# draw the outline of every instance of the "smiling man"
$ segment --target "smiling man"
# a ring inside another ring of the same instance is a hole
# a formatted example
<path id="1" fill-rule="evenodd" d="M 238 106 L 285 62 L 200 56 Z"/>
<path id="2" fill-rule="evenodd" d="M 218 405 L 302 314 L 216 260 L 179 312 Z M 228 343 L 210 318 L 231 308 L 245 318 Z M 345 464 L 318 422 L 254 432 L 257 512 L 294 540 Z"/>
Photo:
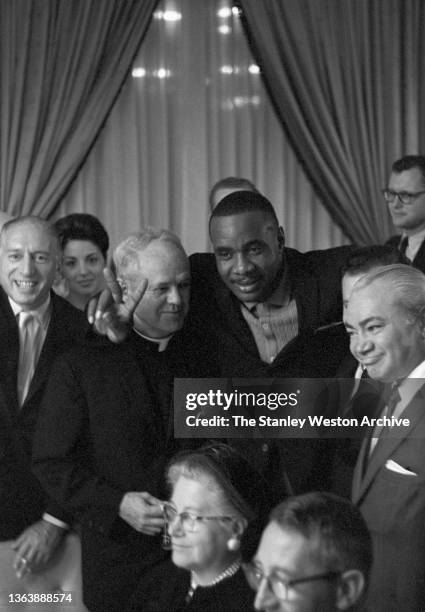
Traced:
<path id="1" fill-rule="evenodd" d="M 344 353 L 345 346 L 328 348 L 326 333 L 322 334 L 320 344 L 314 340 L 314 333 L 318 328 L 341 320 L 341 282 L 340 269 L 350 251 L 350 246 L 303 254 L 285 246 L 285 239 L 272 204 L 261 194 L 250 191 L 238 191 L 228 195 L 218 203 L 211 215 L 209 228 L 214 254 L 196 254 L 191 256 L 193 296 L 190 319 L 194 327 L 210 335 L 217 357 L 221 376 L 241 378 L 314 377 L 332 376 Z M 231 441 L 254 463 L 256 467 L 270 482 L 278 500 L 283 498 L 287 492 L 284 475 L 287 470 L 295 492 L 302 492 L 322 485 L 316 477 L 325 473 L 320 464 L 321 448 L 311 440 L 245 440 Z"/>
<path id="2" fill-rule="evenodd" d="M 425 345 L 425 275 L 413 267 L 399 264 L 376 269 L 362 277 L 353 287 L 344 316 L 345 325 L 350 336 L 350 348 L 355 358 L 363 364 L 372 378 L 392 384 L 388 398 L 382 402 L 378 415 L 406 420 L 408 425 L 400 428 L 376 427 L 362 444 L 354 473 L 352 498 L 361 511 L 371 532 L 374 545 L 375 560 L 372 573 L 369 600 L 370 608 L 377 612 L 414 612 L 425 609 L 425 545 L 423 535 L 425 531 Z"/>
<path id="3" fill-rule="evenodd" d="M 9 221 L 3 226 L 0 236 L 0 383 L 3 400 L 0 404 L 3 444 L 0 444 L 0 505 L 2 512 L 0 523 L 0 540 L 4 541 L 16 551 L 14 566 L 18 576 L 27 576 L 31 572 L 40 571 L 50 559 L 66 531 L 66 524 L 62 521 L 63 511 L 49 501 L 30 470 L 31 447 L 41 401 L 53 361 L 57 355 L 84 338 L 88 327 L 84 315 L 50 291 L 58 266 L 58 241 L 54 230 L 49 223 L 37 217 L 30 216 Z"/>
<path id="4" fill-rule="evenodd" d="M 425 272 L 425 155 L 408 155 L 394 162 L 387 188 L 382 191 L 388 205 L 395 228 L 401 231 L 402 235 L 393 236 L 388 243 L 398 246 L 415 267 Z"/>
<path id="5" fill-rule="evenodd" d="M 162 499 L 165 495 L 163 480 L 166 461 L 181 446 L 191 445 L 190 441 L 175 441 L 173 435 L 172 392 L 174 376 L 193 377 L 201 375 L 198 366 L 207 377 L 208 355 L 202 352 L 205 344 L 182 330 L 189 305 L 190 289 L 190 271 L 188 259 L 178 238 L 169 231 L 146 228 L 143 232 L 129 236 L 119 244 L 114 253 L 114 260 L 125 303 L 137 296 L 132 329 L 126 341 L 119 345 L 97 342 L 64 355 L 55 366 L 46 393 L 34 447 L 34 468 L 49 494 L 81 521 L 83 584 L 83 599 L 90 610 L 103 612 L 120 610 L 125 606 L 134 586 L 164 555 L 158 535 L 163 525 Z M 145 290 L 140 300 L 140 290 L 144 285 Z"/>

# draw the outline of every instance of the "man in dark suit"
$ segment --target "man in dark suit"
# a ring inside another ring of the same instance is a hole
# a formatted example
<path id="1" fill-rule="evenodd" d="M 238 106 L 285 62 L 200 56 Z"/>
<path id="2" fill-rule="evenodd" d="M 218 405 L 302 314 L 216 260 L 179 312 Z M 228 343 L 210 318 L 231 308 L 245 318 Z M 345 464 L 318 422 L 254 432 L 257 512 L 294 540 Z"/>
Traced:
<path id="1" fill-rule="evenodd" d="M 181 330 L 189 307 L 190 272 L 188 259 L 177 237 L 165 230 L 147 230 L 139 235 L 131 236 L 118 246 L 114 254 L 114 260 L 125 301 L 132 299 L 142 284 L 147 284 L 146 291 L 133 313 L 133 329 L 121 345 L 87 346 L 63 356 L 54 367 L 45 397 L 34 448 L 34 469 L 48 492 L 64 508 L 79 518 L 81 526 L 84 601 L 91 611 L 121 610 L 126 604 L 137 581 L 164 556 L 159 538 L 154 537 L 163 527 L 162 499 L 165 495 L 163 480 L 167 460 L 178 447 L 173 435 L 171 403 L 173 376 L 190 376 L 195 374 L 194 366 L 206 366 L 194 347 L 187 343 Z"/>
<path id="2" fill-rule="evenodd" d="M 408 155 L 394 162 L 387 189 L 382 190 L 388 204 L 394 226 L 401 231 L 401 236 L 397 235 L 390 238 L 388 243 L 397 246 L 411 262 L 413 266 L 425 272 L 425 156 L 419 155 Z"/>
<path id="3" fill-rule="evenodd" d="M 36 217 L 23 217 L 8 222 L 3 226 L 0 238 L 0 333 L 0 417 L 2 422 L 0 460 L 0 492 L 1 501 L 0 540 L 11 544 L 16 551 L 15 568 L 19 576 L 42 568 L 49 560 L 66 532 L 63 511 L 49 501 L 30 470 L 30 461 L 32 441 L 38 417 L 40 404 L 53 361 L 58 354 L 83 338 L 88 327 L 83 314 L 50 291 L 58 266 L 58 243 L 54 231 L 48 223 Z M 32 339 L 29 347 L 24 348 L 20 320 L 30 315 Z"/>
<path id="4" fill-rule="evenodd" d="M 370 377 L 391 384 L 391 391 L 380 410 L 380 421 L 374 422 L 370 435 L 363 441 L 354 473 L 352 499 L 359 507 L 371 532 L 374 546 L 374 560 L 369 597 L 370 608 L 378 612 L 414 612 L 425 609 L 425 518 L 425 381 L 425 276 L 415 268 L 400 264 L 375 269 L 358 281 L 352 292 L 345 312 L 344 319 L 350 338 L 350 348 L 355 358 L 367 368 Z M 396 426 L 394 419 L 405 419 L 404 425 Z"/>
<path id="5" fill-rule="evenodd" d="M 316 340 L 314 333 L 318 328 L 332 324 L 341 319 L 341 280 L 340 269 L 350 251 L 350 246 L 302 254 L 294 249 L 286 248 L 283 229 L 279 225 L 274 208 L 268 200 L 257 192 L 239 191 L 227 195 L 213 210 L 208 227 L 215 254 L 195 254 L 190 257 L 193 283 L 193 298 L 191 306 L 191 319 L 194 326 L 204 330 L 207 322 L 218 359 L 221 376 L 247 378 L 302 377 L 324 377 L 333 375 L 344 354 L 345 344 L 334 338 L 331 327 Z M 285 492 L 283 473 L 287 469 L 295 492 L 302 492 L 312 487 L 322 486 L 322 476 L 328 467 L 320 462 L 326 459 L 321 443 L 299 439 L 277 441 L 241 439 L 233 442 L 271 482 L 273 487 L 282 497 Z"/>

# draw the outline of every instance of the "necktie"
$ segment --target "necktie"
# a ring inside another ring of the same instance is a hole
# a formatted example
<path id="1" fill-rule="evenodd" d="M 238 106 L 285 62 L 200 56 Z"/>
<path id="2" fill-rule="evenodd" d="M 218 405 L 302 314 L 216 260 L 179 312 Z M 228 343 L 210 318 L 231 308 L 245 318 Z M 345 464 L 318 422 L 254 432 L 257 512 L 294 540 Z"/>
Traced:
<path id="1" fill-rule="evenodd" d="M 22 311 L 19 315 L 19 335 L 20 341 L 19 360 L 17 382 L 17 392 L 19 404 L 21 407 L 25 400 L 34 372 L 38 355 L 37 346 L 37 334 L 39 327 L 38 321 L 32 313 Z"/>
<path id="2" fill-rule="evenodd" d="M 393 414 L 395 409 L 401 398 L 399 391 L 399 386 L 400 382 L 396 381 L 391 384 L 387 389 L 387 397 L 384 410 L 380 416 L 390 418 Z M 369 456 L 372 454 L 378 442 L 384 426 L 376 426 L 373 431 L 370 441 Z"/>
<path id="3" fill-rule="evenodd" d="M 408 244 L 408 237 L 404 236 L 400 241 L 398 249 L 405 259 L 407 264 L 411 264 L 411 260 L 407 257 L 406 252 L 407 249 L 409 245 Z"/>

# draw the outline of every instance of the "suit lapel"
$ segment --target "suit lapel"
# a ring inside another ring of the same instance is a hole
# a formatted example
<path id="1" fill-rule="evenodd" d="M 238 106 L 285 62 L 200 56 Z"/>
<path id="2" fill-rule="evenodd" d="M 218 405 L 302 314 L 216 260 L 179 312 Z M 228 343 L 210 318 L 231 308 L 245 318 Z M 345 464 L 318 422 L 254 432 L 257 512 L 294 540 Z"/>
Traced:
<path id="1" fill-rule="evenodd" d="M 421 245 L 413 261 L 413 266 L 419 269 L 424 272 L 425 272 L 425 240 L 424 240 Z"/>
<path id="2" fill-rule="evenodd" d="M 0 378 L 4 393 L 7 399 L 6 403 L 12 413 L 18 411 L 17 390 L 17 374 L 19 358 L 19 339 L 18 326 L 6 293 L 0 287 L 0 365 Z"/>
<path id="3" fill-rule="evenodd" d="M 394 452 L 413 432 L 418 425 L 425 417 L 424 403 L 425 399 L 425 385 L 418 392 L 402 413 L 401 418 L 410 420 L 410 425 L 403 430 L 404 434 L 403 437 L 389 437 L 389 433 L 388 429 L 384 430 L 368 462 L 363 478 L 362 477 L 362 468 L 368 448 L 368 439 L 364 439 L 359 455 L 355 470 L 353 481 L 353 502 L 358 503 L 370 486 L 380 469 L 384 467 L 387 460 L 392 456 Z"/>

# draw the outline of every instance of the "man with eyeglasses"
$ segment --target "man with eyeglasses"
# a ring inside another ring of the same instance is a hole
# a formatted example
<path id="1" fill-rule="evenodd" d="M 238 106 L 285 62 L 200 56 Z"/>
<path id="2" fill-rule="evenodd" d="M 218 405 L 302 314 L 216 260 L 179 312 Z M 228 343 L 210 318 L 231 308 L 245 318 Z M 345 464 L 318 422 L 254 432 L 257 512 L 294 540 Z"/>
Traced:
<path id="1" fill-rule="evenodd" d="M 410 155 L 401 158 L 393 163 L 390 177 L 387 188 L 383 190 L 384 198 L 388 204 L 394 226 L 401 231 L 401 235 L 396 235 L 389 239 L 388 243 L 397 246 L 406 257 L 411 261 L 413 266 L 425 272 L 425 155 Z"/>
<path id="2" fill-rule="evenodd" d="M 283 612 L 333 612 L 339 610 L 350 610 L 359 612 L 364 609 L 364 602 L 372 560 L 372 547 L 370 535 L 360 512 L 347 500 L 329 493 L 313 492 L 287 499 L 273 510 L 268 524 L 264 531 L 256 554 L 251 563 L 245 564 L 244 569 L 248 582 L 256 592 L 255 610 Z"/>

